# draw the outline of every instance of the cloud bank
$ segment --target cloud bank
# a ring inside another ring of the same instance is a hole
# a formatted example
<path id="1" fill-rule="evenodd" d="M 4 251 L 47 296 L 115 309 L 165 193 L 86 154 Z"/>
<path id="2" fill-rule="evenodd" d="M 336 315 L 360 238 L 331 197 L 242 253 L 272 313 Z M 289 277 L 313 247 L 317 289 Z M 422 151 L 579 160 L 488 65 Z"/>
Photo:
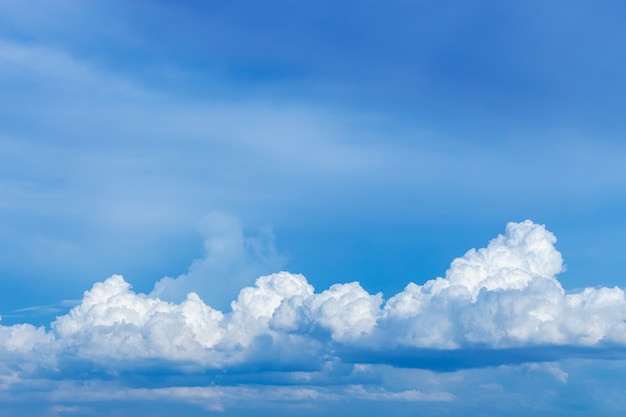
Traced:
<path id="1" fill-rule="evenodd" d="M 381 294 L 369 294 L 357 282 L 336 284 L 318 294 L 302 275 L 282 272 L 260 277 L 253 286 L 243 288 L 228 311 L 220 311 L 207 304 L 193 291 L 180 303 L 164 301 L 156 296 L 135 293 L 123 277 L 116 275 L 94 285 L 68 314 L 58 317 L 47 330 L 26 324 L 0 327 L 0 347 L 5 368 L 15 372 L 42 367 L 52 371 L 64 364 L 77 361 L 122 369 L 153 363 L 179 368 L 216 369 L 241 368 L 256 363 L 269 368 L 299 370 L 323 369 L 324 363 L 342 360 L 341 352 L 363 352 L 362 362 L 374 357 L 376 362 L 393 363 L 399 353 L 452 356 L 464 351 L 576 348 L 600 349 L 626 345 L 626 298 L 621 288 L 587 288 L 574 293 L 566 292 L 555 276 L 563 270 L 563 259 L 554 246 L 556 239 L 544 226 L 526 222 L 507 224 L 505 233 L 492 240 L 486 248 L 470 251 L 453 261 L 445 276 L 428 281 L 422 285 L 410 282 L 403 291 L 385 300 Z M 226 251 L 229 242 L 239 249 L 242 240 L 222 238 L 208 241 Z M 426 359 L 420 366 L 429 367 Z"/>
<path id="2" fill-rule="evenodd" d="M 527 406 L 527 387 L 520 398 L 516 384 L 520 373 L 544 388 L 531 395 L 549 407 L 555 399 L 541 390 L 550 386 L 567 403 L 575 393 L 626 367 L 626 298 L 621 288 L 587 288 L 574 292 L 565 291 L 556 277 L 563 269 L 563 259 L 554 246 L 556 238 L 542 226 L 529 221 L 507 224 L 506 231 L 480 250 L 473 249 L 451 263 L 446 275 L 421 284 L 409 283 L 403 291 L 388 298 L 367 292 L 358 282 L 339 283 L 317 292 L 303 275 L 281 272 L 259 277 L 253 285 L 242 288 L 228 308 L 218 309 L 192 291 L 179 303 L 156 296 L 160 285 L 171 291 L 198 284 L 205 292 L 218 283 L 218 271 L 232 273 L 236 258 L 259 263 L 237 223 L 227 216 L 214 214 L 209 221 L 224 226 L 206 235 L 207 258 L 196 261 L 185 276 L 159 281 L 151 294 L 136 293 L 122 276 L 116 275 L 95 284 L 67 314 L 57 317 L 48 328 L 22 324 L 0 327 L 0 409 L 12 415 L 29 403 L 30 415 L 94 415 L 140 405 L 157 415 L 173 415 L 183 410 L 203 414 L 217 412 L 241 416 L 260 406 L 270 416 L 278 409 L 340 414 L 346 402 L 370 414 L 392 410 L 405 413 L 407 402 L 443 412 L 460 402 L 479 413 L 478 398 L 510 403 L 510 410 Z M 623 396 L 619 389 L 607 387 L 606 395 L 609 399 Z M 212 272 L 207 285 L 201 271 Z M 606 403 L 594 397 L 593 403 Z"/>

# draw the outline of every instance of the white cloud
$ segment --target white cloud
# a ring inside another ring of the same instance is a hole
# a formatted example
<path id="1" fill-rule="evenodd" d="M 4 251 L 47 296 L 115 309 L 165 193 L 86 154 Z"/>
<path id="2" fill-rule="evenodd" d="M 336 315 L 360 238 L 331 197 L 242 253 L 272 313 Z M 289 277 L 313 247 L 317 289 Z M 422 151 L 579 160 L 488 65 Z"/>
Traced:
<path id="1" fill-rule="evenodd" d="M 232 313 L 228 327 L 230 335 L 238 335 L 238 340 L 247 346 L 253 337 L 261 332 L 267 332 L 269 328 L 269 323 L 278 308 L 285 299 L 308 297 L 313 296 L 313 288 L 302 275 L 297 275 L 282 272 L 269 276 L 258 278 L 255 287 L 244 288 L 240 293 L 237 301 L 232 303 Z"/>
<path id="2" fill-rule="evenodd" d="M 379 401 L 395 401 L 418 402 L 424 401 L 447 402 L 454 401 L 455 397 L 451 393 L 445 392 L 426 393 L 415 390 L 409 390 L 397 392 L 392 392 L 384 390 L 368 391 L 361 385 L 357 385 L 349 388 L 349 393 L 356 398 L 361 398 L 366 400 Z"/>
<path id="3" fill-rule="evenodd" d="M 380 306 L 382 302 L 382 294 L 370 295 L 356 282 L 345 284 L 336 284 L 319 294 L 303 298 L 298 296 L 287 299 L 276 312 L 272 323 L 275 328 L 295 331 L 299 328 L 304 331 L 314 325 L 318 325 L 329 331 L 333 340 L 342 341 L 348 341 L 370 333 L 376 325 L 377 319 L 383 315 Z"/>
<path id="4" fill-rule="evenodd" d="M 410 283 L 405 290 L 388 300 L 383 309 L 378 308 L 383 300 L 380 294 L 374 296 L 367 293 L 356 283 L 335 285 L 320 294 L 305 298 L 299 296 L 288 299 L 279 307 L 272 322 L 275 329 L 305 332 L 312 326 L 319 326 L 329 331 L 333 340 L 359 346 L 372 343 L 389 347 L 397 346 L 444 349 L 476 346 L 498 348 L 545 344 L 591 346 L 606 342 L 623 342 L 626 308 L 623 290 L 616 288 L 586 289 L 579 293 L 567 295 L 555 276 L 563 269 L 561 256 L 554 246 L 556 239 L 545 227 L 527 222 L 507 224 L 506 233 L 491 241 L 486 248 L 468 251 L 464 256 L 453 261 L 445 277 L 429 281 L 422 285 Z"/>
<path id="5" fill-rule="evenodd" d="M 169 360 L 193 360 L 202 362 L 206 356 L 205 350 L 214 347 L 221 337 L 220 323 L 224 314 L 204 304 L 195 293 L 190 293 L 185 301 L 179 304 L 170 303 L 141 294 L 136 294 L 130 290 L 130 285 L 120 276 L 114 276 L 101 283 L 96 283 L 93 288 L 85 293 L 82 303 L 71 310 L 69 314 L 59 317 L 52 325 L 53 331 L 63 351 L 74 351 L 79 358 L 100 361 L 112 358 L 123 360 L 154 358 Z"/>
<path id="6" fill-rule="evenodd" d="M 471 345 L 485 345 L 495 348 L 545 344 L 591 346 L 601 343 L 624 343 L 626 331 L 626 301 L 621 288 L 588 288 L 579 293 L 567 294 L 555 276 L 563 270 L 561 254 L 553 247 L 556 239 L 544 226 L 526 221 L 522 223 L 509 223 L 505 233 L 490 242 L 487 248 L 469 251 L 462 257 L 454 260 L 444 278 L 428 281 L 422 286 L 411 283 L 400 293 L 390 299 L 385 306 L 385 328 L 401 345 L 434 348 L 455 348 Z"/>
<path id="7" fill-rule="evenodd" d="M 554 377 L 558 381 L 564 384 L 568 382 L 567 381 L 569 376 L 567 372 L 563 371 L 560 367 L 558 363 L 550 362 L 544 363 L 531 363 L 527 364 L 528 369 L 531 371 L 545 372 Z"/>
<path id="8" fill-rule="evenodd" d="M 586 355 L 602 354 L 604 348 L 626 345 L 626 300 L 622 288 L 589 288 L 569 295 L 555 277 L 562 269 L 561 256 L 554 247 L 555 237 L 542 226 L 529 222 L 509 223 L 504 234 L 491 241 L 485 249 L 473 250 L 453 261 L 445 276 L 419 285 L 412 283 L 385 303 L 381 294 L 370 294 L 357 283 L 336 284 L 318 294 L 302 275 L 280 272 L 258 278 L 253 286 L 243 288 L 227 313 L 206 304 L 194 291 L 179 303 L 165 301 L 154 295 L 135 293 L 119 274 L 95 284 L 68 314 L 58 317 L 49 330 L 25 324 L 0 327 L 0 382 L 5 388 L 42 375 L 82 375 L 86 372 L 116 376 L 156 368 L 174 376 L 184 374 L 189 385 L 192 375 L 221 375 L 222 380 L 240 383 L 256 373 L 255 381 L 320 386 L 331 380 L 346 387 L 344 394 L 363 400 L 390 401 L 451 401 L 455 397 L 446 391 L 430 393 L 414 389 L 388 391 L 364 388 L 361 383 L 379 378 L 366 363 L 439 368 L 429 359 L 402 365 L 392 356 L 407 349 L 413 359 L 419 359 L 420 349 L 437 353 L 436 360 L 450 356 L 463 367 L 559 360 L 559 354 L 575 356 L 578 348 Z M 244 240 L 239 224 L 229 217 L 217 213 L 210 219 L 211 231 L 206 237 L 207 257 L 190 267 L 187 284 L 195 283 L 194 271 L 216 270 L 212 263 L 231 262 L 246 254 Z M 529 365 L 531 370 L 543 370 L 565 384 L 569 375 L 556 365 Z M 194 403 L 204 395 L 202 390 L 179 389 L 178 393 Z M 513 350 L 530 352 L 516 360 L 505 356 Z M 483 361 L 474 354 L 493 356 L 492 361 Z M 532 356 L 543 349 L 553 356 Z M 465 351 L 469 359 L 459 360 Z"/>

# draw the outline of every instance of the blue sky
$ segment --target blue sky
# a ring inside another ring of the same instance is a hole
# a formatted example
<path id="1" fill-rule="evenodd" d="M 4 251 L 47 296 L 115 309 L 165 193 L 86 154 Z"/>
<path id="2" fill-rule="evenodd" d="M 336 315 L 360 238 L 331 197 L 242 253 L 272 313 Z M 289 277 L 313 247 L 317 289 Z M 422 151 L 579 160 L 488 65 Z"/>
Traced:
<path id="1" fill-rule="evenodd" d="M 183 409 L 190 415 L 292 414 L 315 415 L 371 414 L 478 415 L 622 415 L 626 407 L 623 376 L 625 347 L 626 148 L 623 112 L 626 94 L 625 7 L 621 2 L 359 1 L 187 2 L 139 1 L 135 2 L 5 1 L 0 8 L 0 345 L 0 415 L 12 415 L 28 403 L 32 415 L 173 415 Z"/>

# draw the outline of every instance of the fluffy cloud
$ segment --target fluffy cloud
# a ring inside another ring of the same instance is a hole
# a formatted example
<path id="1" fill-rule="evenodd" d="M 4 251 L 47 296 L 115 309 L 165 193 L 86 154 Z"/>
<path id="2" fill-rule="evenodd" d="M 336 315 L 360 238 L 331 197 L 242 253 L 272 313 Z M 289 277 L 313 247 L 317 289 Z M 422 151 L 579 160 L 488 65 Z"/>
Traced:
<path id="1" fill-rule="evenodd" d="M 429 281 L 422 286 L 411 283 L 400 293 L 391 298 L 385 305 L 385 328 L 401 345 L 430 348 L 455 348 L 473 346 L 504 348 L 543 344 L 560 345 L 593 346 L 604 343 L 624 343 L 626 339 L 626 304 L 623 290 L 619 288 L 587 288 L 578 293 L 567 294 L 555 276 L 563 269 L 561 254 L 553 247 L 557 239 L 543 226 L 526 221 L 522 223 L 509 223 L 504 234 L 491 241 L 486 248 L 468 251 L 463 257 L 454 260 L 445 277 Z"/>
<path id="2" fill-rule="evenodd" d="M 179 304 L 170 303 L 141 294 L 136 294 L 130 290 L 130 285 L 120 276 L 114 276 L 101 283 L 96 283 L 91 290 L 85 293 L 82 303 L 71 310 L 69 314 L 59 317 L 52 325 L 53 333 L 63 349 L 74 352 L 83 359 L 96 358 L 118 358 L 122 359 L 157 358 L 169 360 L 191 360 L 202 361 L 206 350 L 214 347 L 222 337 L 223 329 L 219 326 L 224 314 L 206 305 L 195 293 L 190 293 L 185 301 Z"/>
<path id="3" fill-rule="evenodd" d="M 254 286 L 243 288 L 227 313 L 213 308 L 192 291 L 181 303 L 167 302 L 155 296 L 135 293 L 128 282 L 116 275 L 94 285 L 68 314 L 57 318 L 49 330 L 28 325 L 0 326 L 0 349 L 3 354 L 3 380 L 45 369 L 49 372 L 67 372 L 79 364 L 92 363 L 104 372 L 155 366 L 185 372 L 203 372 L 230 369 L 267 369 L 309 372 L 305 378 L 292 373 L 292 381 L 312 383 L 329 374 L 344 375 L 348 382 L 358 374 L 355 367 L 341 362 L 394 362 L 394 354 L 403 351 L 415 356 L 425 352 L 434 357 L 456 357 L 465 352 L 510 352 L 514 349 L 603 348 L 626 345 L 626 300 L 623 290 L 618 288 L 587 288 L 577 293 L 566 293 L 555 276 L 563 269 L 561 256 L 554 246 L 556 239 L 544 226 L 527 221 L 508 224 L 505 233 L 492 240 L 486 248 L 468 251 L 464 256 L 453 261 L 445 276 L 420 285 L 413 283 L 385 302 L 381 294 L 370 294 L 357 283 L 336 284 L 318 294 L 302 275 L 281 272 L 258 278 Z M 208 241 L 214 254 L 223 249 L 227 254 L 241 246 L 240 235 L 231 241 L 224 237 Z M 409 392 L 398 396 L 384 394 L 381 398 L 420 399 L 422 394 Z M 363 355 L 351 360 L 349 352 L 374 352 L 374 356 Z M 418 360 L 415 366 L 430 366 Z"/>
<path id="4" fill-rule="evenodd" d="M 356 282 L 345 284 L 336 284 L 321 293 L 307 297 L 291 297 L 281 304 L 274 315 L 272 322 L 274 328 L 294 331 L 309 332 L 316 326 L 328 331 L 332 340 L 339 341 L 349 341 L 371 333 L 382 314 L 380 307 L 382 300 L 382 294 L 370 295 Z"/>

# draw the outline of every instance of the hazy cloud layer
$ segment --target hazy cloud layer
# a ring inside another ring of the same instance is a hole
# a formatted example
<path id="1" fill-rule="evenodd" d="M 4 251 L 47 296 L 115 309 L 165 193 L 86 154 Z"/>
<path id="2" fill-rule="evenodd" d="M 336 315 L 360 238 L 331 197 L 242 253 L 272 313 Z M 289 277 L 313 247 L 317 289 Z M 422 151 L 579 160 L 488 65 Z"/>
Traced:
<path id="1" fill-rule="evenodd" d="M 213 211 L 202 219 L 198 228 L 204 239 L 205 257 L 194 261 L 186 274 L 182 274 L 176 278 L 166 277 L 156 283 L 150 296 L 177 302 L 184 300 L 187 294 L 192 291 L 201 295 L 204 301 L 217 308 L 225 309 L 229 307 L 229 301 L 236 297 L 240 289 L 252 284 L 255 277 L 277 270 L 285 263 L 285 258 L 278 254 L 274 244 L 274 237 L 270 229 L 264 230 L 257 236 L 244 235 L 242 222 L 237 218 L 218 211 Z"/>

